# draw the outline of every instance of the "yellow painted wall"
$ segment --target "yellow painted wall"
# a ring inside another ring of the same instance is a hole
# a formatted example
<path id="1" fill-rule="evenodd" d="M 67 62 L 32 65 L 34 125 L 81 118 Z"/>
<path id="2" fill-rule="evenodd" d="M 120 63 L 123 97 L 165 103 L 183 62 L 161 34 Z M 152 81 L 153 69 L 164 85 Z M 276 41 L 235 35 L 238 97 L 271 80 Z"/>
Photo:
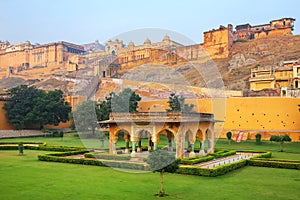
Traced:
<path id="1" fill-rule="evenodd" d="M 196 110 L 201 112 L 214 113 L 216 120 L 224 120 L 224 123 L 216 123 L 215 129 L 217 133 L 219 133 L 221 138 L 226 138 L 226 133 L 232 130 L 234 138 L 238 131 L 244 131 L 247 139 L 255 139 L 255 134 L 260 133 L 262 134 L 262 138 L 268 140 L 271 135 L 289 134 L 293 141 L 300 141 L 300 113 L 298 110 L 299 99 L 295 98 L 265 97 L 252 97 L 254 98 L 232 97 L 234 98 L 220 99 L 206 99 L 191 101 L 187 101 L 187 103 L 192 103 L 196 105 Z M 150 102 L 142 102 L 139 104 L 141 111 L 164 111 L 167 107 L 167 103 L 160 101 L 154 101 Z"/>
<path id="2" fill-rule="evenodd" d="M 9 130 L 13 129 L 13 126 L 11 125 L 7 122 L 5 114 L 6 114 L 5 109 L 4 111 L 3 106 L 5 102 L 6 101 L 0 101 L 0 130 Z"/>

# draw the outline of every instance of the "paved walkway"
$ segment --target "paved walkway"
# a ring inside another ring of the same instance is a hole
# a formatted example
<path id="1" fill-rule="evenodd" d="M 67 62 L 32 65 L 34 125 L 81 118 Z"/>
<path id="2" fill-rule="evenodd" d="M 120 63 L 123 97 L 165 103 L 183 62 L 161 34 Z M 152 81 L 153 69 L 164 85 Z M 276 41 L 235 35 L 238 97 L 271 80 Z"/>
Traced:
<path id="1" fill-rule="evenodd" d="M 252 157 L 258 155 L 258 153 L 248 153 L 238 152 L 237 154 L 230 156 L 229 156 L 222 158 L 215 159 L 210 161 L 197 164 L 193 165 L 194 166 L 198 166 L 202 168 L 213 168 L 227 164 L 234 163 L 243 160 L 248 160 Z"/>
<path id="2" fill-rule="evenodd" d="M 5 138 L 11 138 L 26 137 L 39 136 L 43 136 L 46 134 L 44 133 L 39 130 L 0 130 L 0 139 Z"/>

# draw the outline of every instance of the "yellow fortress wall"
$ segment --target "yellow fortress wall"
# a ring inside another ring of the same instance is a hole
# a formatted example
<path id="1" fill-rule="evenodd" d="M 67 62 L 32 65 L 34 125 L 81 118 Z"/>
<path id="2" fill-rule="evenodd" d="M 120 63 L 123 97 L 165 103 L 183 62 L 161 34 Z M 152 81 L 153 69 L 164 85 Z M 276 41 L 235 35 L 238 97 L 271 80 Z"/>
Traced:
<path id="1" fill-rule="evenodd" d="M 293 139 L 291 140 L 300 142 L 300 113 L 298 110 L 298 106 L 300 103 L 300 99 L 296 98 L 264 97 L 251 97 L 247 98 L 243 97 L 230 97 L 232 98 L 216 99 L 187 100 L 186 103 L 192 103 L 196 106 L 195 110 L 206 113 L 212 113 L 215 115 L 215 119 L 224 121 L 215 125 L 216 132 L 219 133 L 219 137 L 226 138 L 226 134 L 229 130 L 233 132 L 234 140 L 238 131 L 244 131 L 244 139 L 255 139 L 255 134 L 260 133 L 262 134 L 262 139 L 269 140 L 271 135 L 288 134 Z M 139 102 L 139 112 L 155 112 L 164 111 L 168 106 L 167 100 L 163 101 L 157 101 Z M 0 130 L 4 130 L 13 129 L 13 127 L 6 122 L 5 112 L 2 108 L 5 101 L 0 101 Z M 68 127 L 68 122 L 57 127 L 50 127 L 53 128 L 57 128 Z"/>
<path id="2" fill-rule="evenodd" d="M 300 99 L 294 98 L 266 97 L 253 97 L 249 98 L 241 97 L 232 97 L 234 98 L 218 99 L 187 100 L 186 102 L 195 104 L 196 106 L 195 110 L 202 112 L 213 113 L 215 114 L 215 119 L 224 121 L 224 123 L 217 123 L 215 127 L 216 131 L 220 133 L 219 137 L 226 138 L 226 134 L 229 130 L 233 132 L 233 137 L 234 139 L 238 131 L 244 131 L 244 139 L 255 139 L 255 134 L 259 133 L 262 134 L 262 139 L 269 140 L 271 135 L 288 134 L 292 139 L 292 141 L 300 141 L 300 113 L 298 110 L 298 104 L 300 104 Z M 152 101 L 150 102 L 139 102 L 139 110 L 145 112 L 152 111 L 164 111 L 167 107 L 167 101 Z"/>
<path id="3" fill-rule="evenodd" d="M 6 119 L 6 113 L 4 109 L 3 108 L 3 107 L 5 103 L 5 101 L 0 101 L 0 130 L 12 130 L 13 128 L 13 126 L 8 123 Z"/>

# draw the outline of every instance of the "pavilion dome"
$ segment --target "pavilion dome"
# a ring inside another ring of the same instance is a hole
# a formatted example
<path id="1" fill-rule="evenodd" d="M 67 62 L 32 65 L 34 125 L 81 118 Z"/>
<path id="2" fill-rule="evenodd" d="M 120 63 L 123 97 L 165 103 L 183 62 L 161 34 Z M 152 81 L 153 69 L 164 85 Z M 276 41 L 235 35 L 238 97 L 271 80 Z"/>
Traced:
<path id="1" fill-rule="evenodd" d="M 149 38 L 145 38 L 147 39 L 144 41 L 144 45 L 150 45 L 151 43 L 150 39 Z"/>

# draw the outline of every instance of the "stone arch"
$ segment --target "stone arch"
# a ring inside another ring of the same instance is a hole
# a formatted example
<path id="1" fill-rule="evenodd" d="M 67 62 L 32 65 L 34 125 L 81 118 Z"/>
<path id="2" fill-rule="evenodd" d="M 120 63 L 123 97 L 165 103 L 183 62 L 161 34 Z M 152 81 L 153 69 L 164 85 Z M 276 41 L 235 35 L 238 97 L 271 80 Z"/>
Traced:
<path id="1" fill-rule="evenodd" d="M 127 130 L 123 128 L 117 128 L 110 136 L 110 141 L 111 139 L 110 146 L 110 152 L 114 154 L 117 154 L 117 150 L 116 145 L 120 137 L 120 134 L 122 134 L 121 138 L 122 137 L 125 143 L 125 149 L 124 153 L 129 153 L 129 145 L 130 137 L 130 132 Z"/>
<path id="2" fill-rule="evenodd" d="M 202 129 L 198 129 L 196 133 L 196 136 L 198 139 L 200 147 L 199 150 L 199 155 L 202 156 L 206 155 L 207 153 L 205 151 L 205 143 L 207 139 L 207 132 L 208 128 L 203 130 Z"/>
<path id="3" fill-rule="evenodd" d="M 189 157 L 193 157 L 196 156 L 194 151 L 194 147 L 196 139 L 196 134 L 198 133 L 193 133 L 191 129 L 189 129 L 184 133 L 186 148 L 186 152 L 189 153 Z"/>
<path id="4" fill-rule="evenodd" d="M 176 134 L 172 129 L 168 128 L 164 128 L 162 129 L 155 134 L 153 138 L 154 145 L 154 149 L 156 149 L 158 144 L 160 140 L 160 135 L 166 135 L 168 141 L 167 146 L 168 150 L 171 151 L 173 150 L 173 146 L 172 144 Z"/>
<path id="5" fill-rule="evenodd" d="M 151 138 L 152 136 L 151 137 L 151 133 L 150 131 L 145 129 L 140 129 L 142 130 L 137 131 L 137 139 L 138 145 L 137 152 L 142 152 L 142 139 L 147 138 L 148 138 L 149 143 L 148 144 L 148 151 L 149 149 L 150 151 L 149 146 L 150 148 L 152 143 L 150 143 Z"/>
<path id="6" fill-rule="evenodd" d="M 130 132 L 123 128 L 118 128 L 113 134 L 113 141 L 116 142 L 117 142 L 119 138 L 119 134 L 122 134 L 123 132 L 123 138 L 125 141 L 125 137 L 129 139 L 130 139 Z"/>
<path id="7" fill-rule="evenodd" d="M 205 136 L 201 130 L 199 128 L 196 133 L 196 137 L 197 137 L 199 141 L 204 141 L 205 140 Z"/>

